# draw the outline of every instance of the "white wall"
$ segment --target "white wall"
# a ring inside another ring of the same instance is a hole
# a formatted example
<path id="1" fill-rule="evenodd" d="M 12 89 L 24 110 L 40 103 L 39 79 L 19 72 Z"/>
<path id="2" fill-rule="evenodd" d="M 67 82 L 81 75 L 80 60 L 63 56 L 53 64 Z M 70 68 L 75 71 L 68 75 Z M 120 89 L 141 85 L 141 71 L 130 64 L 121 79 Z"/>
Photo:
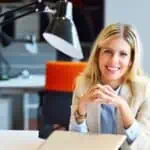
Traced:
<path id="1" fill-rule="evenodd" d="M 142 62 L 143 68 L 146 73 L 150 74 L 150 17 L 149 19 L 150 11 L 150 1 L 148 0 L 139 1 L 137 0 L 124 0 L 126 1 L 120 0 L 105 0 L 105 24 L 107 25 L 111 23 L 120 22 L 132 24 L 136 27 L 139 33 L 143 48 L 143 58 Z"/>

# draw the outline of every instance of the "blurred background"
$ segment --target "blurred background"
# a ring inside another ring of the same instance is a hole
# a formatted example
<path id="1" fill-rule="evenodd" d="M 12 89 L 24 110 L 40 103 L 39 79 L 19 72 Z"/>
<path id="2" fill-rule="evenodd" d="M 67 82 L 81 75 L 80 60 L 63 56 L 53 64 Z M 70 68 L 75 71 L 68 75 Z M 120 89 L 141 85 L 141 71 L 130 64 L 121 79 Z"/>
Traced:
<path id="1" fill-rule="evenodd" d="M 142 64 L 145 72 L 148 74 L 150 73 L 149 62 L 150 51 L 149 38 L 149 31 L 150 19 L 147 17 L 150 11 L 149 7 L 150 3 L 149 1 L 143 1 L 129 0 L 123 1 L 115 0 L 72 0 L 73 6 L 73 18 L 78 32 L 81 45 L 84 57 L 81 61 L 86 61 L 90 53 L 90 49 L 97 35 L 105 25 L 116 22 L 120 22 L 133 24 L 137 29 L 139 33 L 143 46 L 143 57 Z M 30 37 L 34 38 L 34 44 L 30 44 L 18 42 L 16 42 L 7 47 L 3 46 L 2 41 L 1 44 L 0 51 L 11 66 L 11 74 L 15 74 L 23 70 L 27 70 L 31 74 L 40 74 L 45 75 L 45 65 L 47 61 L 52 60 L 66 60 L 71 62 L 72 58 L 60 52 L 49 46 L 45 40 L 43 39 L 42 34 L 49 22 L 49 16 L 51 21 L 51 16 L 47 14 L 43 13 L 38 14 L 36 13 L 17 20 L 10 22 L 7 26 L 1 27 L 0 31 L 4 32 L 14 39 L 27 39 Z M 23 129 L 23 120 L 24 110 L 23 112 L 24 95 L 20 94 L 14 95 L 3 94 L 0 98 L 0 120 L 4 120 L 0 122 L 0 129 Z M 28 3 L 32 2 L 32 0 L 0 0 L 0 11 L 1 13 L 18 7 Z M 29 127 L 31 129 L 37 129 L 37 109 L 30 108 L 28 111 L 30 116 Z M 29 100 L 28 102 L 32 104 L 39 104 L 39 98 L 37 93 L 33 93 L 28 96 Z M 51 5 L 58 0 L 47 0 L 48 5 Z M 8 18 L 17 14 L 13 14 L 13 13 L 7 16 Z"/>

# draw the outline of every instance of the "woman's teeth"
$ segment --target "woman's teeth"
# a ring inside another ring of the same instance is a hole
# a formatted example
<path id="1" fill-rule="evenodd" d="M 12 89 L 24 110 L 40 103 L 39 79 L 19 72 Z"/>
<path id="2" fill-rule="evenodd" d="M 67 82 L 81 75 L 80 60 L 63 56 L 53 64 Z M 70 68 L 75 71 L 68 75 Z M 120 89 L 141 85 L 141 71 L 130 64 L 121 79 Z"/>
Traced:
<path id="1" fill-rule="evenodd" d="M 107 66 L 107 69 L 111 71 L 115 71 L 119 70 L 119 67 L 111 67 Z"/>

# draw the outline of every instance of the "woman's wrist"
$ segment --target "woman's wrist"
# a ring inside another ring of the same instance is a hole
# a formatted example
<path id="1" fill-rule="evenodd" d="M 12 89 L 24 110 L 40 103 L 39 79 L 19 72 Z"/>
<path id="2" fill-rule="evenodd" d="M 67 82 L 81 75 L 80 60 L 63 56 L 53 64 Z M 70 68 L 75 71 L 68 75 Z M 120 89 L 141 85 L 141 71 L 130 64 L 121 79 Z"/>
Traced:
<path id="1" fill-rule="evenodd" d="M 134 118 L 132 113 L 128 105 L 125 101 L 121 101 L 118 106 L 119 109 L 121 113 L 124 126 L 125 129 L 129 128 L 133 123 L 135 119 Z"/>
<path id="2" fill-rule="evenodd" d="M 77 109 L 74 114 L 75 119 L 78 124 L 79 124 L 83 123 L 86 119 L 87 117 L 87 113 L 83 114 L 80 114 L 79 109 Z"/>
<path id="3" fill-rule="evenodd" d="M 81 115 L 85 115 L 87 112 L 87 105 L 86 105 L 84 100 L 80 98 L 79 100 L 78 107 L 78 111 Z"/>
<path id="4" fill-rule="evenodd" d="M 79 98 L 78 99 L 78 104 L 76 109 L 74 113 L 74 115 L 75 119 L 78 124 L 81 124 L 86 120 L 87 116 L 86 106 L 83 99 L 81 97 Z"/>

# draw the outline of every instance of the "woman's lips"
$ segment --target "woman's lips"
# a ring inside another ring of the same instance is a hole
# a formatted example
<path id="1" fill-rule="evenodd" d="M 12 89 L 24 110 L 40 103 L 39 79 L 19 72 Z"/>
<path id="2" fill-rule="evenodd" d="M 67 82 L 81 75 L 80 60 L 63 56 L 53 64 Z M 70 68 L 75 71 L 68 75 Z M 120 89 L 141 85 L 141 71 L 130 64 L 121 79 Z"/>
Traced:
<path id="1" fill-rule="evenodd" d="M 119 70 L 121 68 L 118 67 L 106 66 L 107 70 L 113 72 L 115 72 Z"/>

